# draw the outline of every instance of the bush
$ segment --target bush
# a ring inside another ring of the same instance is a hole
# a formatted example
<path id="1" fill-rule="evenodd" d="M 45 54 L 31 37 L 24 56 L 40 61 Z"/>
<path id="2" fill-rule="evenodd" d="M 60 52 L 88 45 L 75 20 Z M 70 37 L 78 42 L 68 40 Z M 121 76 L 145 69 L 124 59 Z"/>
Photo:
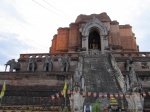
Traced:
<path id="1" fill-rule="evenodd" d="M 67 107 L 64 107 L 63 112 L 69 112 Z"/>
<path id="2" fill-rule="evenodd" d="M 98 101 L 97 99 L 92 108 L 92 112 L 103 112 L 100 104 Z"/>

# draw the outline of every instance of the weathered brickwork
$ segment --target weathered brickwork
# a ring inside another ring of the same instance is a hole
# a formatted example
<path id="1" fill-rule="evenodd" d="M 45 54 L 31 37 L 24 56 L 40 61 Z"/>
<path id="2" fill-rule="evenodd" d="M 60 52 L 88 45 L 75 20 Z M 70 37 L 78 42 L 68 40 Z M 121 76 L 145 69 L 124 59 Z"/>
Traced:
<path id="1" fill-rule="evenodd" d="M 70 26 L 69 39 L 69 51 L 75 51 L 77 49 L 78 45 L 79 29 L 78 31 L 79 28 L 78 24 L 74 23 L 71 23 Z"/>
<path id="2" fill-rule="evenodd" d="M 96 14 L 86 15 L 80 14 L 77 18 L 75 22 L 76 23 L 78 23 L 83 22 L 83 23 L 87 21 L 87 20 L 91 20 L 94 16 L 95 17 L 102 21 L 103 22 L 110 22 L 111 20 L 109 16 L 108 17 L 107 13 L 104 12 L 100 14 Z"/>
<path id="3" fill-rule="evenodd" d="M 10 73 L 4 72 L 0 74 L 0 85 L 4 84 L 3 83 L 3 80 L 7 80 L 7 86 L 23 86 L 21 87 L 26 86 L 61 86 L 59 85 L 63 86 L 65 78 L 67 82 L 71 81 L 69 80 L 73 74 L 75 72 L 63 72 L 65 73 L 61 72 L 17 72 L 19 73 L 12 72 Z M 10 87 L 8 88 L 7 89 L 7 90 L 11 89 L 12 90 Z M 35 87 L 34 89 L 36 89 Z"/>
<path id="4" fill-rule="evenodd" d="M 19 61 L 21 65 L 21 70 L 19 71 L 24 72 L 26 72 L 28 67 L 29 61 L 29 59 L 33 59 L 35 62 L 37 66 L 35 70 L 36 72 L 40 71 L 44 71 L 44 62 L 45 58 L 49 58 L 53 59 L 53 60 L 52 64 L 53 63 L 52 67 L 53 66 L 51 71 L 54 72 L 56 72 L 61 71 L 61 67 L 62 67 L 61 63 L 59 61 L 60 58 L 64 56 L 66 56 L 70 57 L 70 64 L 69 71 L 74 71 L 77 65 L 79 54 L 77 53 L 55 53 L 57 54 L 53 53 L 55 54 L 43 53 L 44 54 L 40 53 L 38 54 L 20 54 L 20 58 L 17 60 Z"/>
<path id="5" fill-rule="evenodd" d="M 69 35 L 69 28 L 60 28 L 59 27 L 58 32 L 56 43 L 56 50 L 61 52 L 62 51 L 68 51 L 68 47 Z"/>
<path id="6" fill-rule="evenodd" d="M 95 17 L 101 21 L 107 28 L 107 29 L 111 29 L 110 30 L 108 34 L 109 41 L 108 45 L 112 50 L 116 51 L 120 50 L 125 51 L 138 51 L 136 42 L 134 33 L 132 31 L 132 27 L 129 25 L 118 25 L 120 24 L 116 21 L 112 21 L 106 13 L 102 13 L 100 14 L 82 15 L 82 14 L 78 16 L 75 22 L 70 24 L 69 28 L 59 28 L 58 31 L 57 37 L 55 36 L 53 37 L 52 44 L 50 51 L 50 53 L 66 52 L 75 52 L 79 49 L 83 47 L 82 46 L 81 42 L 83 37 L 80 31 L 81 27 L 88 21 Z"/>
<path id="7" fill-rule="evenodd" d="M 112 45 L 112 49 L 121 49 L 121 44 L 119 32 L 119 23 L 117 21 L 113 21 L 112 23 L 111 21 L 110 32 L 110 40 L 109 43 L 111 47 Z"/>
<path id="8" fill-rule="evenodd" d="M 56 71 L 54 72 L 58 71 L 61 71 L 61 65 L 59 61 L 58 63 L 58 59 L 55 59 L 54 63 L 53 61 L 53 66 L 52 71 Z M 43 61 L 42 63 L 42 59 L 37 59 L 40 60 L 36 62 L 37 66 L 38 67 L 34 70 L 38 72 L 39 71 L 44 71 L 43 67 L 44 63 Z M 28 63 L 28 61 L 20 61 L 21 63 L 21 71 L 27 71 Z M 77 60 L 72 60 L 70 63 L 70 71 L 74 71 L 75 67 L 76 69 L 77 64 Z"/>
<path id="9" fill-rule="evenodd" d="M 52 47 L 50 49 L 51 53 L 57 52 L 56 51 L 56 47 L 57 35 L 54 35 L 53 39 L 52 40 Z"/>
<path id="10" fill-rule="evenodd" d="M 123 51 L 137 51 L 136 42 L 135 44 L 135 39 L 134 35 L 132 31 L 132 27 L 129 25 L 121 25 L 120 28 L 120 33 L 121 43 Z"/>

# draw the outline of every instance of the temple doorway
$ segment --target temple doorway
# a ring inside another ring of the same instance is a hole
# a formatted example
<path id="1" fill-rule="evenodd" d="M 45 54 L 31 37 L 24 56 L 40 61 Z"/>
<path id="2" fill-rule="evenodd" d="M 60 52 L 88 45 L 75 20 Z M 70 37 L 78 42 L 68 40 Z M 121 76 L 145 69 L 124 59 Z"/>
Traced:
<path id="1" fill-rule="evenodd" d="M 101 50 L 101 42 L 99 33 L 95 30 L 91 30 L 89 34 L 89 37 L 88 46 L 90 50 Z"/>

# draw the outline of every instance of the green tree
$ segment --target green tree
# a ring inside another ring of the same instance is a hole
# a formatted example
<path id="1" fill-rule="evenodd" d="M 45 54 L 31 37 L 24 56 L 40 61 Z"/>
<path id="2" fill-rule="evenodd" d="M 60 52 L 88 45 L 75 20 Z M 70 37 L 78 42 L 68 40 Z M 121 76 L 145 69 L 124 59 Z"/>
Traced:
<path id="1" fill-rule="evenodd" d="M 69 112 L 68 108 L 65 106 L 63 110 L 63 112 Z"/>
<path id="2" fill-rule="evenodd" d="M 58 112 L 63 112 L 62 108 L 60 107 L 59 106 Z"/>
<path id="3" fill-rule="evenodd" d="M 92 108 L 92 112 L 103 112 L 100 104 L 98 101 L 98 99 L 97 99 Z"/>

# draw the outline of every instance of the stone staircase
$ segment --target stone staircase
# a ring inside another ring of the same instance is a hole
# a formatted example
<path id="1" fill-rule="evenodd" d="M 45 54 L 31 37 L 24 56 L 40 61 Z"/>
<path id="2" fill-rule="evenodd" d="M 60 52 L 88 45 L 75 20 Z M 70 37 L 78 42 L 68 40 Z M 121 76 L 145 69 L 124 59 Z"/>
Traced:
<path id="1" fill-rule="evenodd" d="M 102 55 L 94 56 L 88 56 L 84 57 L 83 68 L 83 72 L 85 83 L 86 92 L 89 92 L 94 93 L 92 92 L 101 93 L 116 93 L 121 92 L 121 90 L 118 83 L 117 82 L 113 71 L 111 66 L 110 61 L 107 55 L 101 54 Z M 94 103 L 97 98 L 97 97 L 94 98 L 93 96 L 89 97 L 90 96 L 86 96 L 85 99 L 84 103 L 85 105 L 89 104 Z"/>

